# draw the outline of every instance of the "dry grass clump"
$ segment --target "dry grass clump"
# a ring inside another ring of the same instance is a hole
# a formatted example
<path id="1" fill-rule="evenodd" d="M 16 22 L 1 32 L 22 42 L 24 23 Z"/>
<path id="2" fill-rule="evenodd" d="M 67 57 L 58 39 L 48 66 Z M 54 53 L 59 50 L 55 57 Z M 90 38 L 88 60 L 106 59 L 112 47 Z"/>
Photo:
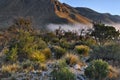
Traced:
<path id="1" fill-rule="evenodd" d="M 14 73 L 20 69 L 20 66 L 17 64 L 9 64 L 7 65 L 3 65 L 1 69 L 2 72 L 5 73 Z"/>
<path id="2" fill-rule="evenodd" d="M 46 71 L 47 69 L 47 68 L 46 64 L 41 64 L 41 69 L 42 71 Z"/>
<path id="3" fill-rule="evenodd" d="M 67 53 L 64 57 L 64 59 L 65 59 L 67 64 L 72 65 L 74 65 L 78 63 L 79 61 L 79 57 L 76 55 L 71 53 Z"/>
<path id="4" fill-rule="evenodd" d="M 115 68 L 111 66 L 109 66 L 109 71 L 108 78 L 111 79 L 115 79 L 119 77 L 119 71 Z"/>

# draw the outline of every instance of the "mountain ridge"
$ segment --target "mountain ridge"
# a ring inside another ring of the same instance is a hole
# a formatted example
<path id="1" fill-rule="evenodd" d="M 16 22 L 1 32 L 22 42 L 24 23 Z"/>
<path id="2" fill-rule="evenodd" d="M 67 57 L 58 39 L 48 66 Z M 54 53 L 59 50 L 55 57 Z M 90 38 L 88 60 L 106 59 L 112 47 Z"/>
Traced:
<path id="1" fill-rule="evenodd" d="M 51 23 L 60 24 L 67 24 L 71 23 L 69 24 L 76 23 L 89 24 L 91 23 L 90 20 L 82 16 L 78 13 L 76 14 L 74 11 L 72 12 L 69 11 L 71 10 L 57 0 L 11 0 L 13 1 L 9 0 L 0 0 L 0 20 L 1 24 L 0 25 L 12 23 L 10 22 L 12 21 L 14 17 L 24 17 L 29 16 L 33 18 L 33 22 L 34 20 L 36 25 L 37 24 L 38 26 L 42 25 L 40 26 Z"/>
<path id="2" fill-rule="evenodd" d="M 118 15 L 113 15 L 109 13 L 101 13 L 96 11 L 89 8 L 83 7 L 75 7 L 76 11 L 77 9 L 80 15 L 81 14 L 83 16 L 88 18 L 89 19 L 90 19 L 94 22 L 101 22 L 107 24 L 115 24 L 120 23 L 120 16 Z"/>
<path id="3" fill-rule="evenodd" d="M 92 22 L 101 22 L 107 24 L 113 24 L 120 23 L 120 16 L 118 15 L 112 15 L 108 13 L 100 13 L 89 8 L 79 7 L 73 7 L 65 3 L 62 3 L 57 0 L 11 0 L 0 0 L 0 27 L 4 27 L 6 26 L 8 27 L 12 22 L 14 18 L 19 17 L 31 17 L 33 22 L 35 25 L 35 26 L 39 27 L 50 24 L 80 24 L 78 23 L 88 25 L 92 24 Z"/>

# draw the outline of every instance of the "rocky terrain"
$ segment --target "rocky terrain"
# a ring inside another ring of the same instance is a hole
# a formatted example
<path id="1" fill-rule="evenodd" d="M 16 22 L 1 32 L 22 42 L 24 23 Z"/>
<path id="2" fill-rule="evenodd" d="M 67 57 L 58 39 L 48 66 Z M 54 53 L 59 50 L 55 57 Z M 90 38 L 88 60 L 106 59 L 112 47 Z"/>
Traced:
<path id="1" fill-rule="evenodd" d="M 70 30 L 66 31 L 60 27 L 54 31 L 44 30 L 39 30 L 34 28 L 31 21 L 27 18 L 19 18 L 8 28 L 0 31 L 1 32 L 0 39 L 0 80 L 98 80 L 111 80 L 109 79 L 115 80 L 119 80 L 120 78 L 119 72 L 120 67 L 119 62 L 120 64 L 120 46 L 118 42 L 120 33 L 113 27 L 109 26 L 105 26 L 104 24 L 94 24 L 94 26 L 93 30 L 88 29 L 86 30 L 82 29 L 78 32 L 74 31 L 70 31 Z M 95 40 L 94 37 L 98 37 Z M 115 40 L 112 39 L 115 38 Z M 105 34 L 107 35 L 102 35 Z"/>

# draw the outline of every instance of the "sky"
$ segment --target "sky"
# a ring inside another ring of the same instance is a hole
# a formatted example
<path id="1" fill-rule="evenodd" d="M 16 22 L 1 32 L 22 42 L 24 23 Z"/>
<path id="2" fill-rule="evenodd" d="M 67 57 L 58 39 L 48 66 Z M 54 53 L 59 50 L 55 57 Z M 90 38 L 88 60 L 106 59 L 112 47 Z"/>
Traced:
<path id="1" fill-rule="evenodd" d="M 74 7 L 87 7 L 92 9 L 98 12 L 105 13 L 110 13 L 114 15 L 120 15 L 120 0 L 60 0 L 60 2 L 62 2 L 63 4 L 63 2 L 68 4 Z"/>

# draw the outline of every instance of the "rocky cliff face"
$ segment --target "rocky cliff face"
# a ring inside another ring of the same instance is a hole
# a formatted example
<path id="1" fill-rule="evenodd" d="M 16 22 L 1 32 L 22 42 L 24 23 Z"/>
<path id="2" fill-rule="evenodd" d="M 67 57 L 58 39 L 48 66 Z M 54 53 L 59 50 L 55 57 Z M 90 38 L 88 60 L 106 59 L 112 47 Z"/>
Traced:
<path id="1" fill-rule="evenodd" d="M 55 12 L 57 15 L 58 16 L 62 18 L 64 18 L 68 20 L 69 22 L 74 23 L 78 23 L 89 24 L 90 22 L 91 21 L 86 18 L 80 15 L 77 10 L 76 10 L 72 7 L 64 3 L 62 5 L 60 2 L 56 1 L 55 2 L 54 6 L 55 4 Z"/>
<path id="2" fill-rule="evenodd" d="M 67 5 L 61 3 L 57 0 L 0 0 L 0 27 L 4 27 L 4 25 L 8 25 L 15 17 L 25 17 L 27 16 L 32 17 L 32 18 L 36 25 L 40 26 L 41 25 L 52 23 L 59 23 L 57 24 L 66 23 L 79 23 L 88 24 L 91 22 L 88 19 L 82 16 L 75 11 L 72 7 L 68 7 Z"/>

